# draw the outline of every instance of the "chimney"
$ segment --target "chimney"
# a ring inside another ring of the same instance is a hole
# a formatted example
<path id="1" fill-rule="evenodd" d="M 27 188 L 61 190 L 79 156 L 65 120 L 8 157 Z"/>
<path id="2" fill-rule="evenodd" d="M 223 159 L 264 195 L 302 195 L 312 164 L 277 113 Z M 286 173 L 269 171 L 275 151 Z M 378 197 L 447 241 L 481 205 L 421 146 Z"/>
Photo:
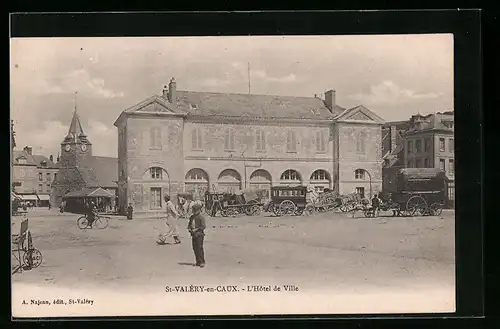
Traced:
<path id="1" fill-rule="evenodd" d="M 24 151 L 30 155 L 32 155 L 32 147 L 26 146 L 24 147 Z"/>
<path id="2" fill-rule="evenodd" d="M 166 85 L 164 85 L 163 88 L 162 92 L 162 96 L 166 99 L 168 99 L 168 89 Z"/>
<path id="3" fill-rule="evenodd" d="M 397 146 L 397 131 L 396 126 L 392 125 L 391 127 L 390 125 L 390 149 L 392 153 L 396 148 Z"/>
<path id="4" fill-rule="evenodd" d="M 336 104 L 336 98 L 335 93 L 337 93 L 333 90 L 329 90 L 325 92 L 325 100 L 324 102 L 327 108 L 331 111 L 333 110 L 333 108 Z"/>
<path id="5" fill-rule="evenodd" d="M 169 84 L 168 94 L 168 98 L 169 102 L 173 104 L 175 107 L 177 104 L 177 97 L 176 82 L 174 77 L 173 76 Z"/>
<path id="6" fill-rule="evenodd" d="M 52 163 L 53 161 L 53 155 L 50 155 L 49 158 Z"/>

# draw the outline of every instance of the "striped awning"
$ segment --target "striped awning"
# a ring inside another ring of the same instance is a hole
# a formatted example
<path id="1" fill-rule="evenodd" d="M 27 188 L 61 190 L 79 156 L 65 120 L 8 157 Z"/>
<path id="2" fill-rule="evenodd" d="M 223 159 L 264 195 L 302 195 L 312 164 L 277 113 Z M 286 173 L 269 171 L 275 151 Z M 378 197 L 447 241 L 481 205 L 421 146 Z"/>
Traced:
<path id="1" fill-rule="evenodd" d="M 50 199 L 50 195 L 38 195 L 39 199 L 39 200 L 44 201 L 49 201 Z"/>
<path id="2" fill-rule="evenodd" d="M 35 201 L 39 200 L 37 196 L 38 195 L 20 195 L 21 199 L 27 201 Z"/>

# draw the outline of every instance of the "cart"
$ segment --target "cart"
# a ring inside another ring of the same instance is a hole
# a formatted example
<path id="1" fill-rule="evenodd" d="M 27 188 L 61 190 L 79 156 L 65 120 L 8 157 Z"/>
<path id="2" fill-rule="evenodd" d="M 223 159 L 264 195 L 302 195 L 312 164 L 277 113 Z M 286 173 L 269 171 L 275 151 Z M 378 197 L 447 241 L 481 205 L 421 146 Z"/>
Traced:
<path id="1" fill-rule="evenodd" d="M 338 192 L 329 189 L 322 193 L 317 194 L 312 190 L 308 190 L 310 201 L 306 205 L 304 210 L 304 214 L 311 215 L 317 213 L 331 211 L 339 208 L 342 204 L 342 200 L 339 196 Z"/>
<path id="2" fill-rule="evenodd" d="M 447 198 L 446 193 L 448 190 L 448 179 L 443 171 L 436 168 L 405 168 L 398 171 L 396 179 L 397 192 L 392 193 L 393 201 L 397 203 L 400 208 L 396 215 L 407 216 L 439 216 L 442 212 L 445 202 Z"/>
<path id="3" fill-rule="evenodd" d="M 294 215 L 298 216 L 302 215 L 306 207 L 307 203 L 307 187 L 303 186 L 277 186 L 275 187 L 271 187 L 271 200 L 265 204 L 264 209 L 266 211 L 273 212 L 277 216 Z"/>
<path id="4" fill-rule="evenodd" d="M 249 216 L 260 215 L 263 204 L 261 200 L 265 190 L 257 189 L 245 189 L 232 193 L 221 193 L 213 192 L 215 193 L 205 192 L 205 205 L 206 213 L 214 218 L 219 213 L 224 217 L 233 217 L 243 213 Z"/>

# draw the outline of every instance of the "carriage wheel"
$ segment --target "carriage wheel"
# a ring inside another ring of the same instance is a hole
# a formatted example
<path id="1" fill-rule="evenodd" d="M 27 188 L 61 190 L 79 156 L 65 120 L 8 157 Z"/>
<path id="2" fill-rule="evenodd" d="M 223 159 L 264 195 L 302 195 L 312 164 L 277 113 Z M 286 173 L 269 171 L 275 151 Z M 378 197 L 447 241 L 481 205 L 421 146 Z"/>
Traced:
<path id="1" fill-rule="evenodd" d="M 42 262 L 43 258 L 41 252 L 37 249 L 33 248 L 33 249 L 28 250 L 24 253 L 23 258 L 23 263 L 29 268 L 37 268 Z"/>
<path id="2" fill-rule="evenodd" d="M 229 215 L 227 208 L 226 210 L 222 209 L 221 210 L 221 215 L 224 217 L 228 217 Z"/>
<path id="3" fill-rule="evenodd" d="M 278 217 L 282 215 L 281 210 L 279 205 L 273 204 L 269 207 L 272 207 L 272 210 L 275 215 L 276 216 Z"/>
<path id="4" fill-rule="evenodd" d="M 251 209 L 252 209 L 252 215 L 256 216 L 260 215 L 261 211 L 261 207 L 257 205 L 253 205 Z"/>
<path id="5" fill-rule="evenodd" d="M 296 206 L 292 201 L 288 200 L 283 200 L 285 201 L 281 202 L 280 207 L 279 205 L 281 215 L 293 215 L 295 212 L 297 207 Z"/>
<path id="6" fill-rule="evenodd" d="M 301 216 L 304 212 L 304 209 L 306 208 L 296 208 L 295 212 L 293 213 L 297 216 Z"/>
<path id="7" fill-rule="evenodd" d="M 314 215 L 315 211 L 315 209 L 314 205 L 310 204 L 307 204 L 304 210 L 305 215 L 307 216 Z"/>
<path id="8" fill-rule="evenodd" d="M 87 218 L 84 216 L 82 216 L 77 219 L 77 224 L 78 228 L 83 229 L 89 227 Z"/>
<path id="9" fill-rule="evenodd" d="M 442 212 L 443 208 L 443 205 L 439 203 L 434 203 L 429 207 L 429 211 L 430 215 L 435 216 L 440 216 Z"/>
<path id="10" fill-rule="evenodd" d="M 426 202 L 424 198 L 420 196 L 412 196 L 407 202 L 406 208 L 408 213 L 412 216 L 422 216 L 426 214 L 427 212 L 428 207 Z"/>

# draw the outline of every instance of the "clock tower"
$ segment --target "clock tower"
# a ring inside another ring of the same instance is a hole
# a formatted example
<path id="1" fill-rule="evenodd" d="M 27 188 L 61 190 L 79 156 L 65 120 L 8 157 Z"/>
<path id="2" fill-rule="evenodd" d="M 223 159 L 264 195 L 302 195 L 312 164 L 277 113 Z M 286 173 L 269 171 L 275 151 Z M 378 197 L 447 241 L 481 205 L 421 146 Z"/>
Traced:
<path id="1" fill-rule="evenodd" d="M 89 164 L 89 160 L 92 156 L 92 145 L 85 134 L 82 128 L 78 114 L 75 110 L 68 132 L 61 144 L 61 149 L 60 168 L 81 167 L 85 167 Z"/>

